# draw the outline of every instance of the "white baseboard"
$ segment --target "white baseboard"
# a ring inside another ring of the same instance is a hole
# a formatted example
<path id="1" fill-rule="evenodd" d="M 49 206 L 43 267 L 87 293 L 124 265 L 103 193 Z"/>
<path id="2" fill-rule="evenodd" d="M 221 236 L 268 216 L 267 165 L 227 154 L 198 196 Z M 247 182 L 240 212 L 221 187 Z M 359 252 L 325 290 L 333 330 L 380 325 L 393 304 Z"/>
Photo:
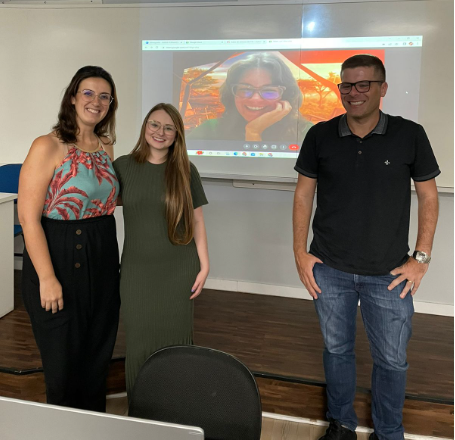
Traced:
<path id="1" fill-rule="evenodd" d="M 106 399 L 112 399 L 128 397 L 127 396 L 126 390 L 125 392 L 123 392 L 112 394 L 108 394 L 106 395 Z"/>
<path id="2" fill-rule="evenodd" d="M 209 289 L 256 294 L 268 295 L 281 297 L 311 300 L 311 298 L 307 291 L 303 286 L 300 288 L 274 285 L 222 279 L 208 278 L 206 282 L 205 287 Z M 414 299 L 414 308 L 416 313 L 430 314 L 434 315 L 454 317 L 454 306 L 449 304 L 443 304 L 418 301 Z"/>
<path id="3" fill-rule="evenodd" d="M 320 420 L 310 419 L 297 417 L 278 414 L 265 412 L 262 412 L 262 418 L 268 418 L 292 422 L 320 426 L 328 426 L 328 422 Z M 435 437 L 419 435 L 404 433 L 405 440 L 442 440 L 442 437 Z M 362 427 L 360 426 L 356 428 L 356 432 L 363 433 L 371 433 L 373 430 L 367 427 Z"/>
<path id="4" fill-rule="evenodd" d="M 205 288 L 217 290 L 221 290 L 254 294 L 258 294 L 298 299 L 311 300 L 310 296 L 304 287 L 299 288 L 295 287 L 283 286 L 224 279 L 208 278 L 205 285 Z M 448 304 L 432 303 L 414 300 L 414 308 L 416 313 L 420 313 L 443 316 L 454 317 L 454 306 Z M 14 262 L 14 270 L 22 270 L 22 257 L 15 257 Z"/>
<path id="5" fill-rule="evenodd" d="M 432 303 L 421 301 L 416 301 L 414 298 L 414 308 L 416 313 L 420 313 L 427 314 L 443 316 L 454 317 L 454 305 L 444 304 Z"/>

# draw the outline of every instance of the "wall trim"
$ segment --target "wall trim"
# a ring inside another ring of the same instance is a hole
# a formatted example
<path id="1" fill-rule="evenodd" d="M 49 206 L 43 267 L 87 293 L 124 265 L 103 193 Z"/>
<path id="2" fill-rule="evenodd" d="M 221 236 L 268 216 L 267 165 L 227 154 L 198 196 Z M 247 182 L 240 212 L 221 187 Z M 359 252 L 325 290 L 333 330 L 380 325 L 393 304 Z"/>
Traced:
<path id="1" fill-rule="evenodd" d="M 311 300 L 311 298 L 307 291 L 303 286 L 300 288 L 295 287 L 274 285 L 242 281 L 212 278 L 208 278 L 205 285 L 205 288 L 217 290 L 221 290 L 254 294 L 268 295 L 289 298 L 294 298 L 298 299 Z M 420 313 L 443 316 L 454 317 L 454 306 L 450 304 L 433 303 L 414 300 L 414 308 L 416 313 Z"/>
<path id="2" fill-rule="evenodd" d="M 311 300 L 310 296 L 304 287 L 299 288 L 295 287 L 266 284 L 215 278 L 208 278 L 205 285 L 206 289 L 221 290 L 254 294 L 274 296 L 307 300 Z M 428 314 L 442 316 L 454 317 L 454 306 L 450 304 L 434 303 L 414 300 L 414 308 L 416 313 Z M 22 270 L 22 258 L 15 256 L 14 267 L 15 270 Z"/>
<path id="3" fill-rule="evenodd" d="M 262 418 L 269 418 L 278 420 L 311 425 L 320 426 L 328 426 L 328 422 L 320 420 L 304 418 L 273 413 L 266 412 L 262 412 Z M 443 437 L 435 437 L 419 435 L 404 433 L 405 440 L 443 440 Z M 356 428 L 356 432 L 361 433 L 370 433 L 374 431 L 370 428 L 360 426 Z"/>

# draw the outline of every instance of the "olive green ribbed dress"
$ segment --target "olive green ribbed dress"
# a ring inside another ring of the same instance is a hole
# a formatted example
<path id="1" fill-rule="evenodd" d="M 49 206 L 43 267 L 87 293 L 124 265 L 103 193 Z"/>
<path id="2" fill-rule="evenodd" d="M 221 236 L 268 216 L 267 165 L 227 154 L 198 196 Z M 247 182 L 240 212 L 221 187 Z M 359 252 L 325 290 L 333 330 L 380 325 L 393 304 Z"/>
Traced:
<path id="1" fill-rule="evenodd" d="M 200 265 L 194 239 L 187 245 L 174 245 L 169 241 L 165 214 L 165 185 L 164 176 L 166 164 L 138 163 L 128 154 L 115 160 L 114 165 L 120 184 L 124 218 L 125 238 L 121 263 L 120 287 L 122 316 L 126 333 L 126 384 L 128 396 L 132 390 L 137 373 L 147 358 L 156 350 L 169 345 L 192 343 L 193 315 L 193 303 L 190 299 L 192 286 L 200 269 Z M 194 208 L 208 204 L 197 169 L 191 163 L 191 189 Z"/>

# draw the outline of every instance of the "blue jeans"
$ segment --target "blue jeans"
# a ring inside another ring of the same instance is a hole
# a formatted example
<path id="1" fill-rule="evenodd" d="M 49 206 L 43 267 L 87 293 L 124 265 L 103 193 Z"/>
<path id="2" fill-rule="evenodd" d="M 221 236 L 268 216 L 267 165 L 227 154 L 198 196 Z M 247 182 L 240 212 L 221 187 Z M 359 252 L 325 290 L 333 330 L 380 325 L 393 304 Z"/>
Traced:
<path id="1" fill-rule="evenodd" d="M 376 433 L 380 440 L 401 440 L 405 437 L 402 422 L 402 412 L 405 396 L 407 362 L 406 357 L 406 348 L 412 332 L 411 321 L 414 310 L 412 296 L 408 293 L 403 300 L 399 296 L 406 282 L 403 282 L 390 292 L 387 287 L 396 277 L 392 275 L 376 276 L 366 276 L 346 273 L 329 267 L 324 264 L 315 264 L 313 271 L 315 279 L 322 292 L 314 302 L 319 319 L 325 345 L 323 359 L 327 388 L 328 407 L 327 418 L 336 420 L 351 430 L 356 430 L 357 420 L 353 405 L 356 389 L 356 365 L 354 349 L 355 343 L 357 306 L 359 301 L 364 324 L 370 345 L 370 349 L 373 360 L 372 385 L 372 416 Z"/>

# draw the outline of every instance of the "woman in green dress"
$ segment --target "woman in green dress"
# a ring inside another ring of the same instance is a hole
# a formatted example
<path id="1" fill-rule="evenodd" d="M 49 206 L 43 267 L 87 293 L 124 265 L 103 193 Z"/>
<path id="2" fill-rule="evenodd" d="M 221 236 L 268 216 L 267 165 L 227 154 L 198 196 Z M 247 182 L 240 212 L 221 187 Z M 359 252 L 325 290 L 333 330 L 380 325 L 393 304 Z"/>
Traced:
<path id="1" fill-rule="evenodd" d="M 189 160 L 186 149 L 183 120 L 173 105 L 160 103 L 153 107 L 144 119 L 139 139 L 131 154 L 120 157 L 113 163 L 120 183 L 120 194 L 124 217 L 125 237 L 121 263 L 120 286 L 122 316 L 126 332 L 126 386 L 129 397 L 138 372 L 145 361 L 153 352 L 168 345 L 192 343 L 193 315 L 193 301 L 201 292 L 209 272 L 209 263 L 206 233 L 202 207 L 207 201 L 197 169 Z"/>

